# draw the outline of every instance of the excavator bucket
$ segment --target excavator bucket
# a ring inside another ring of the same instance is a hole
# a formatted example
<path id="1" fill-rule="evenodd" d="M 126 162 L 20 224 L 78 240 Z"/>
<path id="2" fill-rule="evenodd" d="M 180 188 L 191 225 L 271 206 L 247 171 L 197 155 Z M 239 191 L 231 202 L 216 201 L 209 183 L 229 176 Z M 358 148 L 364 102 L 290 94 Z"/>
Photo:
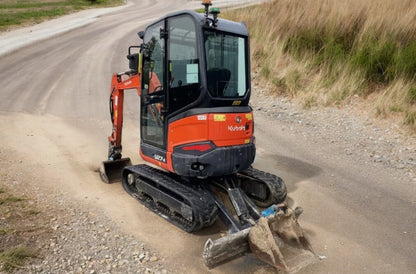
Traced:
<path id="1" fill-rule="evenodd" d="M 102 180 L 106 183 L 112 183 L 117 181 L 121 181 L 122 170 L 127 166 L 132 165 L 130 158 L 121 158 L 123 159 L 113 160 L 103 161 L 100 168 L 99 172 Z"/>
<path id="2" fill-rule="evenodd" d="M 288 271 L 289 269 L 277 244 L 270 229 L 267 218 L 261 217 L 256 225 L 251 229 L 249 235 L 249 245 L 252 252 L 261 260 L 279 269 L 284 271 Z"/>
<path id="3" fill-rule="evenodd" d="M 310 243 L 306 237 L 297 220 L 298 216 L 302 213 L 302 208 L 291 209 L 285 203 L 276 206 L 272 209 L 273 213 L 268 216 L 261 217 L 255 226 L 251 228 L 248 238 L 250 248 L 254 255 L 264 262 L 282 271 L 287 272 L 294 273 L 298 271 L 302 268 L 314 262 L 316 257 Z"/>
<path id="4" fill-rule="evenodd" d="M 253 227 L 225 236 L 214 241 L 210 239 L 206 242 L 204 249 L 203 256 L 206 265 L 211 268 L 221 263 L 225 262 L 250 251 L 262 261 L 284 272 L 294 273 L 315 261 L 316 257 L 312 248 L 297 221 L 297 217 L 301 214 L 301 207 L 293 210 L 285 204 L 275 205 L 265 210 L 260 218 Z"/>

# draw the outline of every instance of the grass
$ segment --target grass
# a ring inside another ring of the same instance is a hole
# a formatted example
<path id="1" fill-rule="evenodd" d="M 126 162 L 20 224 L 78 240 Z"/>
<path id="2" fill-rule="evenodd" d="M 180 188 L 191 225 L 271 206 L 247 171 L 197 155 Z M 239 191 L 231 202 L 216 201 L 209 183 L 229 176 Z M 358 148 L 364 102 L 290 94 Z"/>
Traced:
<path id="1" fill-rule="evenodd" d="M 41 213 L 40 211 L 31 209 L 32 210 L 28 210 L 27 212 L 24 213 L 28 216 L 37 215 Z"/>
<path id="2" fill-rule="evenodd" d="M 19 202 L 24 200 L 24 198 L 17 197 L 13 196 L 7 196 L 9 197 L 1 198 L 0 199 L 0 205 L 7 203 L 12 203 Z"/>
<path id="3" fill-rule="evenodd" d="M 14 196 L 12 190 L 5 188 L 0 188 L 0 216 L 5 220 L 0 227 L 0 272 L 12 272 L 16 269 L 21 269 L 24 265 L 27 259 L 36 257 L 36 253 L 32 251 L 35 248 L 33 244 L 32 234 L 26 231 L 36 231 L 35 224 L 41 220 L 36 216 L 42 212 L 35 209 L 27 209 L 28 206 L 32 206 L 29 198 Z M 27 248 L 26 246 L 30 246 L 31 248 Z"/>
<path id="4" fill-rule="evenodd" d="M 407 112 L 405 116 L 405 121 L 403 122 L 407 125 L 411 126 L 415 126 L 416 122 L 416 111 L 410 111 L 412 112 Z"/>
<path id="5" fill-rule="evenodd" d="M 1 266 L 0 270 L 7 272 L 13 272 L 16 268 L 20 268 L 28 258 L 32 258 L 36 257 L 36 254 L 28 249 L 24 247 L 18 247 L 16 248 L 8 251 L 4 251 L 0 253 L 0 258 Z"/>
<path id="6" fill-rule="evenodd" d="M 383 113 L 383 117 L 401 115 L 404 124 L 414 126 L 416 106 L 416 25 L 413 20 L 416 16 L 416 2 L 411 0 L 370 0 L 366 1 L 356 0 L 276 0 L 256 6 L 223 12 L 222 16 L 235 21 L 243 21 L 247 24 L 251 38 L 252 70 L 259 72 L 260 78 L 280 95 L 298 98 L 303 101 L 305 107 L 324 105 L 346 104 L 356 95 L 365 100 L 370 94 L 375 103 L 373 113 Z"/>
<path id="7" fill-rule="evenodd" d="M 412 105 L 416 103 L 416 86 L 412 86 L 408 89 L 407 94 L 408 103 Z"/>
<path id="8" fill-rule="evenodd" d="M 2 0 L 0 4 L 0 32 L 8 29 L 40 22 L 84 9 L 91 8 L 105 7 L 119 5 L 125 2 L 122 0 Z"/>

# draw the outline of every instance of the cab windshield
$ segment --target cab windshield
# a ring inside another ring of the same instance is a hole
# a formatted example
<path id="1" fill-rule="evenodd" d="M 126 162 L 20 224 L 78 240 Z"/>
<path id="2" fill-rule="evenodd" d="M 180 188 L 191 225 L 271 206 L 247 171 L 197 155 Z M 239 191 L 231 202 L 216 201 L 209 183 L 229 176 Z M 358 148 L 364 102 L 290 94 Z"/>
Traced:
<path id="1" fill-rule="evenodd" d="M 204 30 L 204 42 L 206 58 L 207 82 L 208 89 L 211 95 L 215 97 L 241 97 L 245 95 L 247 88 L 246 47 L 246 43 L 245 38 L 238 36 L 208 30 Z"/>

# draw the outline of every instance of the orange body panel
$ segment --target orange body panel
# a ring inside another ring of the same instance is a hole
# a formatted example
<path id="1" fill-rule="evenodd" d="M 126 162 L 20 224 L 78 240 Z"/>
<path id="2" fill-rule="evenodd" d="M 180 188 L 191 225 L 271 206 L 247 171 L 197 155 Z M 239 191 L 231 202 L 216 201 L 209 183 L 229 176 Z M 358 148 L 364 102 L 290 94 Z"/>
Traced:
<path id="1" fill-rule="evenodd" d="M 253 135 L 253 113 L 230 113 L 228 114 L 209 114 L 209 132 L 208 139 L 213 141 L 215 145 L 219 147 L 228 146 L 241 145 L 250 143 L 251 139 Z"/>
<path id="2" fill-rule="evenodd" d="M 164 163 L 162 162 L 147 156 L 142 153 L 141 148 L 140 150 L 140 155 L 143 160 L 147 162 L 151 163 L 164 169 L 169 171 L 174 172 L 174 170 L 172 166 L 171 157 L 171 153 L 168 152 L 166 155 L 166 163 Z"/>
<path id="3" fill-rule="evenodd" d="M 172 152 L 175 146 L 197 142 L 211 141 L 218 147 L 241 145 L 250 143 L 253 136 L 253 116 L 251 112 L 249 113 L 240 113 L 204 114 L 194 115 L 174 122 L 169 125 L 168 134 L 168 152 Z"/>

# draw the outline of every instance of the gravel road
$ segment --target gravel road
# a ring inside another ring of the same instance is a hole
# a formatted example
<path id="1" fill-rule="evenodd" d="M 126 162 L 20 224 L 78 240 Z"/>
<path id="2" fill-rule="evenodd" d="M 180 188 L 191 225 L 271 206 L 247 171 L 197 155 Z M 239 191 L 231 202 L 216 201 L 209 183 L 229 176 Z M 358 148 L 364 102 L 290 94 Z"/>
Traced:
<path id="1" fill-rule="evenodd" d="M 11 248 L 15 246 L 21 246 L 27 248 L 35 253 L 36 257 L 31 259 L 23 266 L 16 269 L 14 273 L 168 273 L 164 267 L 163 258 L 156 252 L 146 247 L 144 243 L 122 231 L 119 226 L 101 211 L 95 208 L 91 209 L 75 201 L 64 192 L 58 189 L 47 188 L 32 182 L 42 180 L 42 175 L 36 167 L 28 166 L 23 160 L 10 160 L 10 151 L 0 148 L 0 172 L 1 176 L 0 189 L 6 192 L 5 197 L 19 197 L 25 202 L 15 203 L 7 206 L 0 203 L 0 226 L 6 233 L 0 236 L 0 243 L 3 248 Z M 26 217 L 28 211 L 36 213 L 34 218 Z M 26 176 L 29 171 L 32 175 L 30 177 Z"/>
<path id="2" fill-rule="evenodd" d="M 45 186 L 32 184 L 29 180 L 42 180 L 41 173 L 35 167 L 26 165 L 24 161 L 7 159 L 12 152 L 2 149 L 0 153 L 0 172 L 4 175 L 0 186 L 13 186 L 13 195 L 22 195 L 30 199 L 33 207 L 39 210 L 38 223 L 32 225 L 37 232 L 38 241 L 30 247 L 37 250 L 38 257 L 30 260 L 23 268 L 18 269 L 15 273 L 177 273 L 177 269 L 166 267 L 164 258 L 156 250 L 149 248 L 135 237 L 126 233 L 103 211 L 96 208 L 88 209 L 82 204 L 75 202 L 65 191 L 59 190 L 48 191 Z M 337 146 L 344 157 L 375 168 L 386 168 L 400 171 L 402 175 L 401 181 L 411 181 L 416 185 L 416 149 L 414 136 L 407 135 L 399 130 L 398 125 L 387 123 L 377 124 L 377 120 L 357 114 L 357 108 L 351 106 L 341 109 L 335 107 L 307 110 L 300 108 L 296 101 L 275 97 L 265 92 L 266 88 L 255 84 L 256 97 L 251 98 L 256 117 L 278 121 L 282 131 L 287 131 L 298 137 L 303 136 L 313 144 L 322 145 L 322 141 L 331 146 Z M 264 271 L 273 271 L 266 266 L 262 266 Z M 24 176 L 29 170 L 31 177 Z"/>

